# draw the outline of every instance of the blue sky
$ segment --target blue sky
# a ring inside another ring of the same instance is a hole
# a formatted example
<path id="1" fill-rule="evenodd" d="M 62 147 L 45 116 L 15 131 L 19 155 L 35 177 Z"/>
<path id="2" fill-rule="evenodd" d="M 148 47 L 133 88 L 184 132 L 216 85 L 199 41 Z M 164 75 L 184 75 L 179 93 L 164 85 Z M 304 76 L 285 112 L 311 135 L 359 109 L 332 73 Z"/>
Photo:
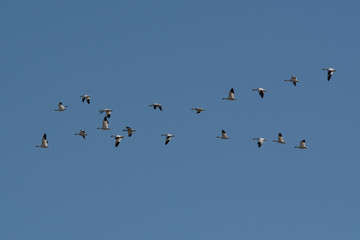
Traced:
<path id="1" fill-rule="evenodd" d="M 358 29 L 360 4 L 353 1 L 142 1 L 0 1 L 1 48 L 0 61 L 2 124 L 0 175 L 0 238 L 7 240 L 30 239 L 167 239 L 296 239 L 360 239 L 359 220 L 360 211 L 358 142 L 360 116 L 357 96 L 360 35 Z M 110 135 L 119 134 L 126 125 L 138 130 L 131 138 L 125 138 L 117 149 Z M 110 131 L 97 130 L 103 118 L 97 111 L 103 108 L 115 110 L 109 121 Z M 259 150 L 253 137 L 275 138 L 281 131 L 287 143 L 282 145 L 267 141 Z M 45 131 L 48 136 L 50 149 L 35 148 Z M 171 133 L 177 136 L 165 147 L 161 133 Z M 325 66 L 338 69 L 329 83 L 326 78 Z M 72 135 L 81 128 L 90 134 L 86 140 Z M 54 111 L 59 100 L 70 107 L 62 113 Z M 259 87 L 268 89 L 264 99 L 250 89 Z M 147 106 L 155 102 L 163 103 L 163 112 L 155 111 Z M 308 150 L 294 149 L 301 139 L 307 139 Z M 233 87 L 237 101 L 222 101 Z M 80 102 L 82 93 L 92 95 L 91 105 Z M 296 88 L 285 81 L 296 75 L 300 82 Z M 216 139 L 224 128 L 231 139 L 227 141 Z M 191 111 L 192 107 L 205 107 L 206 111 L 198 115 Z"/>

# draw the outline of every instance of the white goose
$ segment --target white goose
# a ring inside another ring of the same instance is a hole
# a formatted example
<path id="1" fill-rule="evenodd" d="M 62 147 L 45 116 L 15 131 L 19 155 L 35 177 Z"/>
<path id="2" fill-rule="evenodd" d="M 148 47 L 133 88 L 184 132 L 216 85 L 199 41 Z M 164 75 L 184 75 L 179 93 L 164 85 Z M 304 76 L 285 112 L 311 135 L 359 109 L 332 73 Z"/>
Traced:
<path id="1" fill-rule="evenodd" d="M 308 148 L 305 144 L 305 139 L 300 141 L 300 146 L 295 146 L 295 148 L 304 149 L 308 149 Z"/>
<path id="2" fill-rule="evenodd" d="M 230 90 L 227 98 L 221 98 L 224 100 L 236 100 L 236 98 L 234 98 L 234 90 L 232 87 Z"/>
<path id="3" fill-rule="evenodd" d="M 136 130 L 131 128 L 132 127 L 128 127 L 127 125 L 126 129 L 121 130 L 124 131 L 128 132 L 128 137 L 131 137 L 133 132 L 136 132 Z"/>
<path id="4" fill-rule="evenodd" d="M 198 114 L 205 110 L 206 109 L 200 108 L 193 108 L 190 110 L 195 110 L 196 112 L 196 114 Z"/>
<path id="5" fill-rule="evenodd" d="M 273 142 L 282 143 L 280 144 L 284 144 L 287 142 L 285 142 L 281 133 L 278 134 L 278 139 L 277 140 L 273 140 Z"/>
<path id="6" fill-rule="evenodd" d="M 161 134 L 161 136 L 166 136 L 165 143 L 165 145 L 167 145 L 173 136 L 174 138 L 175 136 L 176 135 L 168 134 Z"/>
<path id="7" fill-rule="evenodd" d="M 336 71 L 336 69 L 330 68 L 325 68 L 321 70 L 326 70 L 328 74 L 328 81 L 330 81 L 331 77 L 334 71 L 335 73 Z"/>
<path id="8" fill-rule="evenodd" d="M 224 139 L 230 139 L 227 135 L 225 131 L 226 130 L 222 130 L 222 135 L 221 136 L 217 136 L 217 138 Z"/>
<path id="9" fill-rule="evenodd" d="M 65 108 L 69 106 L 64 106 L 61 101 L 60 103 L 59 101 L 58 105 L 58 109 L 53 110 L 55 111 L 59 111 L 59 112 L 67 110 L 67 109 Z"/>
<path id="10" fill-rule="evenodd" d="M 292 76 L 290 80 L 283 80 L 287 82 L 292 82 L 295 87 L 296 85 L 299 81 L 298 81 L 296 76 Z"/>
<path id="11" fill-rule="evenodd" d="M 99 109 L 99 114 L 100 114 L 105 112 L 108 119 L 109 118 L 111 117 L 111 114 L 113 110 L 109 109 L 105 109 L 107 108 L 100 110 Z"/>
<path id="12" fill-rule="evenodd" d="M 162 104 L 156 103 L 152 103 L 154 104 L 149 105 L 149 107 L 153 107 L 154 111 L 156 108 L 159 108 L 160 111 L 162 111 Z"/>
<path id="13" fill-rule="evenodd" d="M 83 95 L 79 97 L 83 98 L 82 99 L 82 103 L 83 102 L 86 100 L 89 105 L 90 103 L 90 97 L 92 96 L 87 95 Z"/>
<path id="14" fill-rule="evenodd" d="M 49 148 L 47 139 L 46 132 L 43 136 L 41 145 L 36 145 L 36 147 L 47 148 Z"/>
<path id="15" fill-rule="evenodd" d="M 122 138 L 124 138 L 124 136 L 120 135 L 114 135 L 110 136 L 115 138 L 115 147 L 118 147 L 120 143 Z"/>
<path id="16" fill-rule="evenodd" d="M 264 97 L 264 93 L 268 91 L 267 90 L 262 88 L 258 88 L 256 89 L 252 89 L 252 91 L 258 91 L 258 92 L 262 99 Z"/>
<path id="17" fill-rule="evenodd" d="M 102 127 L 98 127 L 97 129 L 107 130 L 111 130 L 110 129 L 108 126 L 109 123 L 107 117 L 105 116 L 103 120 Z"/>
<path id="18" fill-rule="evenodd" d="M 253 138 L 253 140 L 258 140 L 257 144 L 259 148 L 261 147 L 264 142 L 264 141 L 268 141 L 264 138 Z"/>
<path id="19" fill-rule="evenodd" d="M 75 133 L 74 135 L 78 135 L 83 137 L 84 140 L 86 135 L 87 137 L 87 133 L 83 130 L 79 130 L 81 131 L 79 133 Z"/>

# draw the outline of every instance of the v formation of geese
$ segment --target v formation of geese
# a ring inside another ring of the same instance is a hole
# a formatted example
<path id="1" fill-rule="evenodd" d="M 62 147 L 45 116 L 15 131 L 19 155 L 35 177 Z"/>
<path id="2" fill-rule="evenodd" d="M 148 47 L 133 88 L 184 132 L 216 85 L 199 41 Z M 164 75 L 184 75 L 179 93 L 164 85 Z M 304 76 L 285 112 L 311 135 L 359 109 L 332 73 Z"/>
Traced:
<path id="1" fill-rule="evenodd" d="M 97 128 L 101 130 L 110 130 L 108 120 L 111 116 L 113 110 L 105 108 L 105 109 L 98 110 L 99 114 L 104 113 L 106 114 L 102 122 L 102 126 Z M 42 138 L 41 145 L 36 145 L 36 147 L 45 148 L 49 148 L 47 138 L 47 134 L 45 133 Z M 228 94 L 228 97 L 222 99 L 231 101 L 236 100 L 234 88 L 231 88 Z M 327 71 L 327 78 L 329 82 L 331 78 L 336 69 L 330 68 L 324 68 L 321 70 Z M 118 147 L 121 141 L 125 137 L 121 135 L 110 135 L 115 138 L 115 147 Z M 58 108 L 53 111 L 61 112 L 66 111 L 68 107 L 61 102 L 58 103 Z M 262 137 L 257 137 L 252 140 L 257 140 L 257 144 L 258 148 L 262 147 L 266 139 Z M 257 91 L 262 99 L 264 98 L 264 94 L 268 90 L 261 88 L 256 88 L 251 91 Z M 273 140 L 273 142 L 283 144 L 287 143 L 284 140 L 282 133 L 279 133 L 277 140 Z M 160 134 L 166 137 L 165 142 L 166 146 L 170 141 L 176 135 L 170 134 Z M 306 140 L 304 139 L 300 141 L 299 146 L 295 146 L 295 148 L 302 149 L 309 149 L 305 144 Z M 287 82 L 291 82 L 295 87 L 299 81 L 298 81 L 296 76 L 291 76 L 291 79 L 283 81 Z M 127 126 L 123 131 L 127 132 L 129 138 L 136 130 L 131 128 Z M 84 95 L 80 96 L 83 102 L 90 104 L 90 95 Z M 155 110 L 158 108 L 162 112 L 162 104 L 154 103 L 148 106 L 151 107 Z M 224 139 L 230 139 L 224 129 L 223 131 L 222 129 L 221 136 L 217 136 L 217 138 Z M 80 130 L 80 132 L 73 134 L 81 136 L 85 139 L 88 134 L 84 130 Z M 196 111 L 196 114 L 199 114 L 205 110 L 204 108 L 193 108 L 190 110 Z"/>

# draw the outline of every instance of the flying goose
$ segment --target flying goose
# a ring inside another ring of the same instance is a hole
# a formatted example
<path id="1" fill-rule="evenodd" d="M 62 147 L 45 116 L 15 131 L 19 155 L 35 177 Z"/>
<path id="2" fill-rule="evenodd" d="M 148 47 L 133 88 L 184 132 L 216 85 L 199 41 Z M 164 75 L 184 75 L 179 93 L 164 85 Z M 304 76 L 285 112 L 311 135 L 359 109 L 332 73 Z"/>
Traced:
<path id="1" fill-rule="evenodd" d="M 99 109 L 99 114 L 103 113 L 104 111 L 106 114 L 107 118 L 110 118 L 111 116 L 111 114 L 113 110 L 109 109 L 105 109 L 107 108 L 100 110 Z"/>
<path id="2" fill-rule="evenodd" d="M 282 143 L 280 144 L 284 144 L 287 142 L 285 142 L 281 133 L 279 133 L 278 136 L 278 140 L 273 140 L 273 142 Z"/>
<path id="3" fill-rule="evenodd" d="M 166 136 L 165 145 L 167 145 L 173 136 L 174 138 L 175 136 L 176 135 L 168 134 L 161 134 L 161 136 Z"/>
<path id="4" fill-rule="evenodd" d="M 259 148 L 261 147 L 265 140 L 266 142 L 266 139 L 262 138 L 253 138 L 253 140 L 258 140 L 257 144 Z"/>
<path id="5" fill-rule="evenodd" d="M 225 131 L 226 130 L 222 130 L 222 135 L 221 136 L 217 136 L 217 138 L 226 139 L 230 139 L 227 135 Z"/>
<path id="6" fill-rule="evenodd" d="M 162 104 L 154 103 L 150 105 L 149 106 L 149 107 L 153 107 L 154 111 L 156 108 L 159 108 L 160 111 L 162 111 Z"/>
<path id="7" fill-rule="evenodd" d="M 200 108 L 193 108 L 190 110 L 195 110 L 196 112 L 196 114 L 198 114 L 205 110 L 206 109 Z"/>
<path id="8" fill-rule="evenodd" d="M 331 77 L 334 71 L 335 73 L 336 71 L 336 69 L 330 68 L 325 68 L 321 70 L 326 70 L 328 74 L 328 81 L 330 81 Z"/>
<path id="9" fill-rule="evenodd" d="M 305 139 L 300 141 L 300 146 L 295 146 L 295 148 L 304 149 L 308 149 L 308 148 L 305 144 Z"/>
<path id="10" fill-rule="evenodd" d="M 124 136 L 120 135 L 112 135 L 110 136 L 115 138 L 115 147 L 118 147 L 120 143 L 122 138 L 124 138 Z"/>
<path id="11" fill-rule="evenodd" d="M 128 137 L 131 137 L 133 132 L 136 132 L 136 130 L 131 128 L 132 127 L 128 127 L 127 125 L 126 129 L 121 130 L 124 131 L 128 132 Z"/>
<path id="12" fill-rule="evenodd" d="M 260 96 L 261 96 L 262 99 L 264 96 L 264 92 L 267 92 L 267 90 L 262 88 L 258 88 L 256 89 L 252 89 L 252 91 L 258 91 Z"/>
<path id="13" fill-rule="evenodd" d="M 236 100 L 236 98 L 234 98 L 234 88 L 231 88 L 230 90 L 227 98 L 221 98 L 224 100 Z"/>
<path id="14" fill-rule="evenodd" d="M 48 143 L 47 137 L 46 136 L 46 132 L 43 136 L 41 145 L 36 145 L 36 147 L 47 148 L 49 148 Z"/>
<path id="15" fill-rule="evenodd" d="M 283 80 L 287 82 L 292 82 L 295 87 L 296 85 L 299 81 L 298 81 L 296 76 L 292 76 L 290 80 Z"/>
<path id="16" fill-rule="evenodd" d="M 89 105 L 90 103 L 90 96 L 88 95 L 84 95 L 80 96 L 82 98 L 82 102 L 84 102 L 86 100 Z"/>
<path id="17" fill-rule="evenodd" d="M 53 110 L 55 111 L 59 111 L 59 112 L 67 110 L 67 109 L 65 108 L 69 106 L 64 106 L 61 101 L 60 103 L 59 101 L 58 105 L 58 109 Z"/>
<path id="18" fill-rule="evenodd" d="M 78 135 L 83 137 L 84 140 L 86 135 L 87 137 L 87 133 L 83 130 L 79 130 L 81 131 L 79 133 L 75 133 L 74 135 Z"/>
<path id="19" fill-rule="evenodd" d="M 107 117 L 105 116 L 103 120 L 102 127 L 98 127 L 97 129 L 107 130 L 111 130 L 110 129 L 108 126 L 109 123 Z"/>

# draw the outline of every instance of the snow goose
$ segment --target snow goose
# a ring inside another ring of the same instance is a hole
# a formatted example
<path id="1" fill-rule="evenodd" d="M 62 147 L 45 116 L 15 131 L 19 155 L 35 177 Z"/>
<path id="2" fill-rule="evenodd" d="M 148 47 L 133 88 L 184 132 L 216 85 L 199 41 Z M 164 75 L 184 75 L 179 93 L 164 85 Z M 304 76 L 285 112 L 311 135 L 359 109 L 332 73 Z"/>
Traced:
<path id="1" fill-rule="evenodd" d="M 128 132 L 128 137 L 131 137 L 133 132 L 136 132 L 136 130 L 131 128 L 132 127 L 128 127 L 127 125 L 126 129 L 121 130 L 124 131 Z"/>
<path id="2" fill-rule="evenodd" d="M 53 110 L 55 111 L 59 111 L 59 112 L 67 110 L 67 109 L 65 108 L 69 106 L 64 106 L 61 101 L 60 103 L 59 101 L 58 105 L 58 109 Z"/>
<path id="3" fill-rule="evenodd" d="M 120 143 L 122 138 L 124 138 L 124 136 L 120 135 L 112 135 L 110 136 L 115 138 L 115 147 L 118 147 Z"/>
<path id="4" fill-rule="evenodd" d="M 308 149 L 308 148 L 305 144 L 306 141 L 304 140 L 306 139 L 300 141 L 300 146 L 295 146 L 295 148 L 304 149 Z"/>
<path id="5" fill-rule="evenodd" d="M 296 76 L 292 76 L 290 80 L 283 80 L 287 82 L 292 82 L 295 87 L 296 85 L 299 81 L 298 81 Z"/>
<path id="6" fill-rule="evenodd" d="M 336 71 L 336 69 L 330 68 L 325 68 L 321 70 L 326 70 L 328 74 L 328 81 L 330 81 L 331 77 L 334 71 L 335 73 Z"/>
<path id="7" fill-rule="evenodd" d="M 108 119 L 109 118 L 111 117 L 111 114 L 113 110 L 109 109 L 105 109 L 107 108 L 100 110 L 99 109 L 99 114 L 100 114 L 105 112 Z"/>
<path id="8" fill-rule="evenodd" d="M 281 133 L 278 134 L 278 139 L 277 140 L 273 140 L 273 142 L 282 143 L 280 144 L 284 144 L 287 142 L 285 142 Z"/>
<path id="9" fill-rule="evenodd" d="M 262 99 L 264 96 L 264 92 L 267 92 L 267 90 L 262 88 L 258 88 L 256 89 L 252 89 L 252 91 L 258 91 L 258 92 Z"/>
<path id="10" fill-rule="evenodd" d="M 107 130 L 111 130 L 110 129 L 108 126 L 109 123 L 107 117 L 105 116 L 103 120 L 102 127 L 98 127 L 97 129 Z"/>
<path id="11" fill-rule="evenodd" d="M 225 131 L 226 130 L 222 130 L 222 135 L 221 136 L 217 136 L 217 138 L 226 139 L 230 139 L 227 135 Z"/>
<path id="12" fill-rule="evenodd" d="M 227 98 L 221 98 L 224 100 L 236 100 L 236 98 L 234 98 L 234 88 L 231 88 L 230 90 Z"/>
<path id="13" fill-rule="evenodd" d="M 259 148 L 261 147 L 265 140 L 266 142 L 266 139 L 264 138 L 253 138 L 253 140 L 258 140 L 257 144 Z"/>
<path id="14" fill-rule="evenodd" d="M 45 134 L 43 136 L 41 145 L 36 145 L 36 147 L 47 148 L 49 148 L 48 143 L 47 137 L 45 132 Z"/>
<path id="15" fill-rule="evenodd" d="M 86 135 L 87 137 L 87 133 L 83 130 L 79 130 L 81 131 L 79 133 L 75 133 L 74 135 L 78 135 L 83 137 L 84 140 Z"/>
<path id="16" fill-rule="evenodd" d="M 161 134 L 161 136 L 166 136 L 165 145 L 167 145 L 173 136 L 174 138 L 175 136 L 176 135 L 168 134 Z"/>
<path id="17" fill-rule="evenodd" d="M 196 114 L 198 114 L 205 110 L 206 109 L 200 108 L 193 108 L 190 110 L 195 110 L 196 112 Z"/>
<path id="18" fill-rule="evenodd" d="M 90 96 L 88 95 L 84 95 L 80 96 L 82 98 L 82 102 L 84 102 L 86 100 L 89 105 L 90 103 Z"/>
<path id="19" fill-rule="evenodd" d="M 154 103 L 150 105 L 149 106 L 149 107 L 153 107 L 154 111 L 156 108 L 159 108 L 160 111 L 162 111 L 162 104 Z"/>

